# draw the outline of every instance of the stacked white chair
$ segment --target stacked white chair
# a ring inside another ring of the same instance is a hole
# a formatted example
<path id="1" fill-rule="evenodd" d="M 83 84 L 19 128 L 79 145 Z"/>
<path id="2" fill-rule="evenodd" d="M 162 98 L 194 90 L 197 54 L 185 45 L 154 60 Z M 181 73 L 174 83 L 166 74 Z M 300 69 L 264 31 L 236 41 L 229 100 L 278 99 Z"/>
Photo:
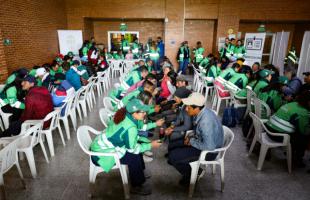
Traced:
<path id="1" fill-rule="evenodd" d="M 69 122 L 69 118 L 70 116 L 74 129 L 76 129 L 76 118 L 74 118 L 74 114 L 75 114 L 72 108 L 72 105 L 74 100 L 74 96 L 72 96 L 67 98 L 67 102 L 60 107 L 61 111 L 64 107 L 65 109 L 65 110 L 62 116 L 62 112 L 59 118 L 61 122 L 62 121 L 64 125 L 68 141 L 69 139 L 70 141 L 70 131 Z"/>
<path id="2" fill-rule="evenodd" d="M 10 113 L 4 113 L 0 107 L 0 128 L 2 131 L 6 130 L 9 126 L 9 119 L 12 114 Z"/>

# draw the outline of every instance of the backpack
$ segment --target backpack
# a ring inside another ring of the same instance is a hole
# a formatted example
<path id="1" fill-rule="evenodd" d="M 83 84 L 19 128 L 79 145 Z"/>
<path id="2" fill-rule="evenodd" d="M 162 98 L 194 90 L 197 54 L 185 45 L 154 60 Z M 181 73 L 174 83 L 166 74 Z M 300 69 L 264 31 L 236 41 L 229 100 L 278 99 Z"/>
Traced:
<path id="1" fill-rule="evenodd" d="M 232 107 L 226 107 L 224 110 L 223 116 L 222 119 L 222 125 L 229 127 L 235 127 L 237 122 L 236 119 L 236 108 L 235 110 L 234 106 L 230 106 Z"/>

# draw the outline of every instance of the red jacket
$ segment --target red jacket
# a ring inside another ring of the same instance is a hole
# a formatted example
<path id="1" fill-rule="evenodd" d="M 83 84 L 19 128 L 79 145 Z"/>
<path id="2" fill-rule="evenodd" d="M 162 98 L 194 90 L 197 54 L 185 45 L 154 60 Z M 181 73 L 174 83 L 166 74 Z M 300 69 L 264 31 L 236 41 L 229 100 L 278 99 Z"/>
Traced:
<path id="1" fill-rule="evenodd" d="M 23 121 L 27 120 L 31 120 L 44 119 L 44 117 L 48 114 L 53 111 L 53 104 L 51 95 L 46 87 L 37 87 L 35 86 L 30 89 L 25 98 L 25 109 L 22 114 L 21 119 Z M 46 128 L 49 126 L 50 122 L 45 122 L 44 124 L 44 128 Z"/>
<path id="2" fill-rule="evenodd" d="M 168 77 L 166 76 L 164 76 L 161 83 L 161 88 L 162 90 L 160 94 L 160 97 L 163 97 L 167 99 L 170 95 L 170 91 L 169 91 L 167 83 L 168 79 Z"/>

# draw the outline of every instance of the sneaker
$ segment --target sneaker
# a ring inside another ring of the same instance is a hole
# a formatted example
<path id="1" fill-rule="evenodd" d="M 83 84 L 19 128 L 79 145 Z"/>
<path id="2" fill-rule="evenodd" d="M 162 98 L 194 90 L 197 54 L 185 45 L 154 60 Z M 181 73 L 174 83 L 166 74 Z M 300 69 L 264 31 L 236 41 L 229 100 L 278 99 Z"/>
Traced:
<path id="1" fill-rule="evenodd" d="M 152 194 L 152 190 L 150 186 L 146 184 L 142 184 L 144 185 L 133 187 L 131 188 L 130 192 L 133 194 L 144 195 L 148 195 Z"/>
<path id="2" fill-rule="evenodd" d="M 151 177 L 152 175 L 150 170 L 145 169 L 144 171 L 144 175 L 146 179 L 152 178 Z"/>
<path id="3" fill-rule="evenodd" d="M 150 151 L 146 151 L 145 153 L 144 151 L 144 155 L 150 157 L 154 156 L 152 155 L 154 154 Z"/>
<path id="4" fill-rule="evenodd" d="M 143 159 L 145 163 L 151 162 L 154 160 L 152 159 L 154 158 L 143 155 Z"/>

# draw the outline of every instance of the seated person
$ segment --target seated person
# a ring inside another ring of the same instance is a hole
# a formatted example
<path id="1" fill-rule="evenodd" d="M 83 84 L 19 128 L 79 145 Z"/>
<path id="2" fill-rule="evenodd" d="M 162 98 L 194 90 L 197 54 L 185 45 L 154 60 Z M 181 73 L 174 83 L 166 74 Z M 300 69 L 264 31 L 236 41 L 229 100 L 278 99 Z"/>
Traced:
<path id="1" fill-rule="evenodd" d="M 113 58 L 116 60 L 124 60 L 124 56 L 122 50 L 118 50 L 116 54 L 116 52 L 114 53 L 113 54 Z"/>
<path id="2" fill-rule="evenodd" d="M 36 81 L 35 77 L 29 75 L 23 79 L 22 84 L 22 89 L 28 92 L 25 98 L 25 109 L 22 114 L 20 119 L 10 124 L 9 128 L 2 133 L 0 137 L 9 137 L 13 135 L 17 135 L 20 134 L 21 130 L 21 126 L 24 121 L 29 120 L 33 120 L 44 119 L 44 117 L 48 114 L 53 111 L 53 104 L 51 96 L 47 88 L 43 87 L 39 87 L 35 86 Z M 47 128 L 48 127 L 50 122 L 45 122 L 43 126 L 43 128 Z"/>
<path id="3" fill-rule="evenodd" d="M 192 117 L 187 114 L 185 105 L 183 105 L 182 100 L 183 98 L 187 98 L 192 92 L 184 87 L 180 88 L 178 88 L 174 94 L 174 99 L 176 103 L 175 105 L 176 109 L 176 116 L 169 127 L 165 130 L 165 135 L 169 136 L 169 142 L 168 151 L 172 150 L 173 144 L 175 141 L 179 140 L 183 144 L 184 139 L 186 131 L 192 129 Z"/>
<path id="4" fill-rule="evenodd" d="M 296 97 L 296 102 L 288 103 L 280 107 L 278 111 L 270 117 L 269 121 L 266 124 L 267 128 L 272 132 L 278 133 L 289 134 L 291 138 L 290 137 L 292 148 L 292 155 L 293 159 L 297 165 L 302 165 L 302 159 L 304 155 L 305 150 L 309 141 L 309 123 L 310 117 L 309 119 L 310 103 L 310 91 L 306 91 Z M 267 135 L 273 140 L 282 142 L 282 137 Z"/>
<path id="5" fill-rule="evenodd" d="M 142 86 L 145 80 L 149 80 L 150 81 L 155 85 L 157 85 L 156 76 L 153 74 L 149 73 L 145 78 L 133 85 L 127 90 L 125 96 L 129 93 Z"/>
<path id="6" fill-rule="evenodd" d="M 298 78 L 296 74 L 296 70 L 294 66 L 291 66 L 286 64 L 284 67 L 284 76 L 286 76 L 287 77 L 289 81 L 287 85 L 288 86 L 283 87 L 282 90 L 285 96 L 285 99 L 288 101 L 292 101 L 299 91 L 299 90 L 302 85 L 302 81 Z"/>
<path id="7" fill-rule="evenodd" d="M 128 75 L 125 79 L 126 84 L 130 87 L 143 79 L 145 79 L 145 78 L 148 74 L 149 73 L 147 68 L 146 66 L 142 66 L 137 70 L 135 70 L 131 72 Z"/>
<path id="8" fill-rule="evenodd" d="M 54 107 L 60 107 L 66 102 L 68 98 L 73 96 L 75 95 L 75 91 L 71 84 L 66 80 L 63 80 L 60 85 L 56 88 L 56 90 L 51 93 Z M 64 107 L 61 112 L 62 117 L 65 113 L 65 107 Z"/>
<path id="9" fill-rule="evenodd" d="M 104 54 L 101 53 L 99 56 L 98 63 L 97 62 L 98 68 L 97 72 L 98 71 L 106 71 L 104 70 L 108 69 L 109 66 Z"/>
<path id="10" fill-rule="evenodd" d="M 21 84 L 24 77 L 27 76 L 28 71 L 26 70 L 16 70 L 18 71 L 12 73 L 8 78 L 3 89 L 0 93 L 0 104 L 1 110 L 5 113 L 11 113 L 10 120 L 11 122 L 16 121 L 19 119 L 22 113 L 25 108 L 24 100 L 25 94 L 22 90 L 22 86 Z"/>
<path id="11" fill-rule="evenodd" d="M 252 74 L 252 71 L 250 67 L 245 65 L 243 65 L 240 71 L 240 72 L 237 73 L 232 76 L 229 80 L 229 82 L 230 82 L 237 86 L 238 88 L 243 89 L 245 88 L 248 83 L 248 81 Z"/>
<path id="12" fill-rule="evenodd" d="M 207 68 L 203 72 L 206 77 L 206 82 L 208 86 L 213 86 L 214 79 L 221 73 L 220 63 L 217 64 L 214 59 L 212 60 L 210 60 L 210 62 Z"/>
<path id="13" fill-rule="evenodd" d="M 219 74 L 219 77 L 224 78 L 222 79 L 228 80 L 238 72 L 239 72 L 240 68 L 241 70 L 241 65 L 237 64 L 239 63 L 235 63 L 231 66 L 233 67 L 229 67 L 227 68 Z"/>
<path id="14" fill-rule="evenodd" d="M 55 60 L 54 60 L 52 64 L 50 66 L 50 70 L 49 72 L 51 76 L 55 76 L 55 74 L 59 73 L 63 73 L 63 69 L 61 65 Z"/>
<path id="15" fill-rule="evenodd" d="M 214 113 L 214 112 L 206 108 L 204 108 L 205 100 L 204 96 L 199 93 L 193 92 L 188 98 L 182 99 L 183 104 L 186 106 L 186 110 L 189 116 L 194 117 L 194 135 L 185 137 L 183 147 L 179 147 L 170 151 L 168 158 L 169 163 L 171 163 L 178 171 L 182 176 L 180 184 L 188 186 L 190 181 L 191 172 L 191 168 L 189 163 L 198 160 L 202 151 L 207 150 L 211 151 L 217 148 L 221 148 L 223 146 L 224 138 L 224 133 L 222 125 L 218 118 Z M 210 153 L 206 155 L 206 160 L 213 160 L 216 158 L 217 154 Z"/>
<path id="16" fill-rule="evenodd" d="M 161 89 L 162 89 L 159 96 L 161 97 L 158 97 L 162 100 L 166 100 L 170 95 L 171 94 L 168 87 L 168 83 L 169 79 L 168 74 L 171 70 L 172 72 L 172 68 L 168 66 L 163 66 L 163 73 L 164 75 L 161 81 Z"/>
<path id="17" fill-rule="evenodd" d="M 48 73 L 45 68 L 41 67 L 36 70 L 36 76 L 35 76 L 37 79 L 37 86 L 43 86 L 47 88 L 49 88 L 50 83 L 51 85 L 51 80 L 49 75 L 49 71 Z"/>
<path id="18" fill-rule="evenodd" d="M 128 52 L 125 57 L 126 60 L 132 60 L 134 55 L 132 54 L 132 50 L 130 49 L 129 48 Z"/>
<path id="19" fill-rule="evenodd" d="M 120 156 L 120 160 L 121 164 L 125 164 L 128 166 L 131 189 L 131 193 L 134 193 L 143 195 L 147 195 L 151 194 L 151 189 L 145 183 L 145 176 L 144 171 L 145 167 L 142 155 L 143 152 L 151 150 L 153 148 L 158 148 L 161 144 L 157 141 L 151 141 L 144 137 L 138 136 L 137 120 L 144 120 L 149 107 L 145 105 L 138 99 L 133 99 L 123 108 L 117 111 L 113 119 L 106 128 L 106 132 L 99 135 L 92 142 L 90 150 L 96 152 L 107 152 L 116 151 Z M 109 157 L 101 156 L 103 157 L 92 156 L 92 162 L 96 165 L 101 167 L 105 172 L 109 172 L 115 164 L 115 161 L 113 157 Z"/>
<path id="20" fill-rule="evenodd" d="M 78 60 L 74 60 L 73 63 L 74 64 L 70 67 L 69 71 L 66 72 L 66 80 L 74 87 L 75 91 L 79 90 L 82 86 L 81 80 L 81 76 L 86 73 L 88 72 L 85 70 L 79 71 L 78 68 L 79 64 L 80 66 L 80 62 Z"/>

